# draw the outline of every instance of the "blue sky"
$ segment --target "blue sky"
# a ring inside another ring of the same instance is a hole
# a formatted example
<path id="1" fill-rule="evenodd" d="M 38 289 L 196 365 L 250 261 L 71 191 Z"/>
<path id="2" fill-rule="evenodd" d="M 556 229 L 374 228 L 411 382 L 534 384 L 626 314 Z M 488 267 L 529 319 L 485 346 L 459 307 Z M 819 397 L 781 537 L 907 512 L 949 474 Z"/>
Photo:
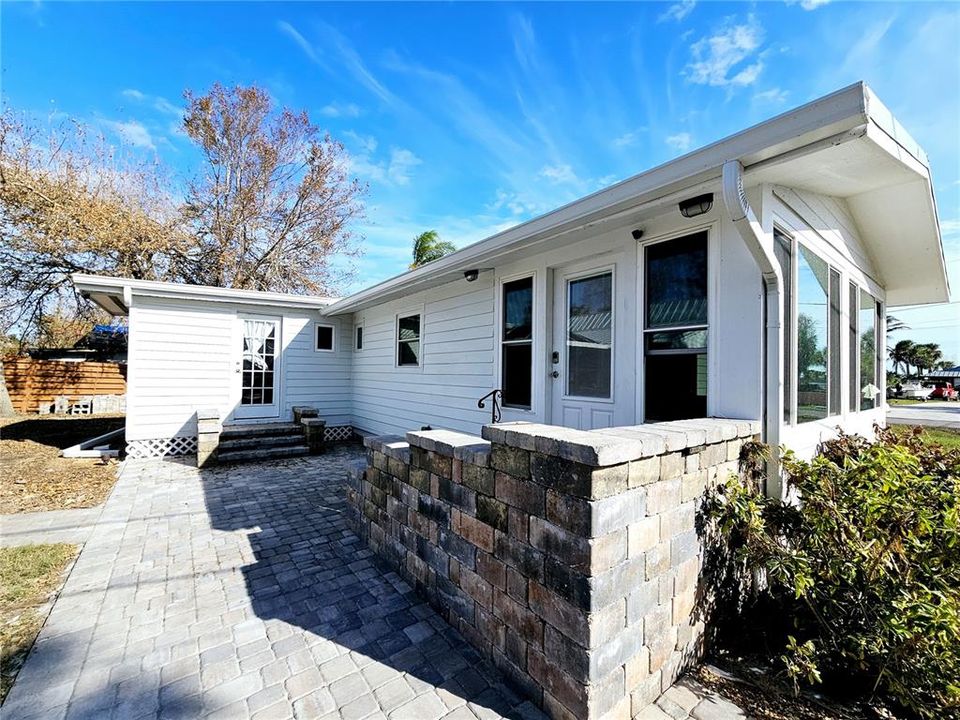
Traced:
<path id="1" fill-rule="evenodd" d="M 855 81 L 866 80 L 930 155 L 955 300 L 960 296 L 960 6 L 954 3 L 694 2 L 601 4 L 453 4 L 9 3 L 2 5 L 2 92 L 5 103 L 40 116 L 63 113 L 97 125 L 112 139 L 158 155 L 174 166 L 190 167 L 194 152 L 178 128 L 184 88 L 203 91 L 214 82 L 261 84 L 281 104 L 305 109 L 348 148 L 353 173 L 369 184 L 364 250 L 351 290 L 395 274 L 407 267 L 412 236 L 431 227 L 460 247 Z M 915 340 L 940 342 L 948 356 L 960 363 L 960 305 L 898 311 L 914 328 L 905 335 Z"/>

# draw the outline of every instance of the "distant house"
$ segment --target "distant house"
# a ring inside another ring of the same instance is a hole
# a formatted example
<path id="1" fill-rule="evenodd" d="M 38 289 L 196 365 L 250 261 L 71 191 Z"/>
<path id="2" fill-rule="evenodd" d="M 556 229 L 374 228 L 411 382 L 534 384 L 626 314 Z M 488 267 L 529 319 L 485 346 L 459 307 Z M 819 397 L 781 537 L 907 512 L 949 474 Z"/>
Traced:
<path id="1" fill-rule="evenodd" d="M 476 401 L 495 388 L 502 391 L 503 420 L 527 420 L 587 429 L 707 416 L 759 419 L 767 442 L 808 453 L 838 427 L 868 435 L 884 418 L 885 307 L 947 301 L 948 287 L 930 171 L 923 152 L 865 84 L 856 84 L 343 299 L 283 295 L 77 275 L 76 287 L 110 312 L 130 317 L 127 442 L 162 454 L 196 433 L 195 410 L 215 406 L 228 424 L 288 420 L 294 405 L 316 405 L 331 426 L 371 433 L 399 433 L 426 425 L 476 432 L 492 418 Z"/>

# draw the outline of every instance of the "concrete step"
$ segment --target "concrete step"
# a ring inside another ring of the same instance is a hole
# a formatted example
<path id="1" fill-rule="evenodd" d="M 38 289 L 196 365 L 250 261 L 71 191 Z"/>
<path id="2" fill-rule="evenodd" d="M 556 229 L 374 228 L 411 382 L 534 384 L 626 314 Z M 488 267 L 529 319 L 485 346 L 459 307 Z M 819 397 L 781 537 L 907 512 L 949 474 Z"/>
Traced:
<path id="1" fill-rule="evenodd" d="M 230 440 L 250 438 L 261 438 L 291 436 L 303 436 L 302 426 L 292 423 L 263 423 L 265 424 L 232 425 L 224 426 L 220 436 L 221 442 Z"/>
<path id="2" fill-rule="evenodd" d="M 219 452 L 258 448 L 300 445 L 304 444 L 304 437 L 301 431 L 295 434 L 288 434 L 272 436 L 246 436 L 229 439 L 224 440 L 222 434 L 219 446 Z"/>
<path id="3" fill-rule="evenodd" d="M 217 461 L 222 464 L 231 463 L 264 461 L 276 459 L 283 459 L 308 455 L 310 451 L 307 445 L 275 446 L 270 446 L 226 451 L 218 450 Z"/>

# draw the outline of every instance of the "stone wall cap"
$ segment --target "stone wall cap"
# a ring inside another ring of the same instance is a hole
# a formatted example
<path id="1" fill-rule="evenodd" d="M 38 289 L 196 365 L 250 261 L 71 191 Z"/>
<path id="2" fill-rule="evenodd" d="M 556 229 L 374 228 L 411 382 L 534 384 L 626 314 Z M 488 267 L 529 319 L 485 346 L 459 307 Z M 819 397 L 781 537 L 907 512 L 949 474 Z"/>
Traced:
<path id="1" fill-rule="evenodd" d="M 197 409 L 196 414 L 197 420 L 219 420 L 220 418 L 219 410 L 214 408 L 207 408 L 203 409 Z"/>
<path id="2" fill-rule="evenodd" d="M 410 446 L 416 447 L 445 456 L 452 457 L 471 464 L 487 466 L 489 462 L 491 443 L 475 435 L 449 430 L 438 429 L 434 430 L 414 431 L 406 433 L 406 439 Z"/>
<path id="3" fill-rule="evenodd" d="M 372 450 L 382 453 L 387 456 L 407 462 L 409 458 L 409 445 L 404 438 L 398 435 L 383 435 L 381 436 L 370 436 L 363 438 L 364 446 Z"/>
<path id="4" fill-rule="evenodd" d="M 525 422 L 504 423 L 484 426 L 481 434 L 488 441 L 560 458 L 595 467 L 609 466 L 697 446 L 756 435 L 760 429 L 759 421 L 718 418 L 700 418 L 694 419 L 583 431 L 557 426 Z"/>
<path id="5" fill-rule="evenodd" d="M 326 426 L 326 420 L 322 418 L 312 417 L 306 417 L 301 419 L 301 425 L 308 426 Z"/>

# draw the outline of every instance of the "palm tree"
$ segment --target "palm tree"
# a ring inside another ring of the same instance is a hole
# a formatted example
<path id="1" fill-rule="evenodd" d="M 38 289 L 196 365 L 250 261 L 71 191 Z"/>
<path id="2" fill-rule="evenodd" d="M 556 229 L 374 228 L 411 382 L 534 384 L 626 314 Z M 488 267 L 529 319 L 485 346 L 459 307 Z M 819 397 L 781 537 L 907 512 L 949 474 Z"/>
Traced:
<path id="1" fill-rule="evenodd" d="M 903 321 L 892 315 L 886 315 L 886 331 L 888 335 L 896 331 L 910 329 L 910 327 Z"/>
<path id="2" fill-rule="evenodd" d="M 918 356 L 918 375 L 922 375 L 924 370 L 930 370 L 939 363 L 943 356 L 938 344 L 934 343 L 927 343 L 917 346 L 919 351 Z"/>
<path id="3" fill-rule="evenodd" d="M 456 247 L 450 241 L 441 241 L 436 230 L 430 230 L 422 233 L 414 238 L 413 245 L 413 261 L 410 266 L 411 270 L 430 262 L 437 260 L 446 255 L 455 251 Z"/>
<path id="4" fill-rule="evenodd" d="M 909 362 L 911 358 L 911 351 L 915 344 L 909 340 L 902 340 L 897 342 L 895 346 L 891 348 L 888 352 L 889 357 L 893 363 L 895 372 L 898 372 L 901 364 L 905 365 L 905 373 L 909 375 Z"/>

